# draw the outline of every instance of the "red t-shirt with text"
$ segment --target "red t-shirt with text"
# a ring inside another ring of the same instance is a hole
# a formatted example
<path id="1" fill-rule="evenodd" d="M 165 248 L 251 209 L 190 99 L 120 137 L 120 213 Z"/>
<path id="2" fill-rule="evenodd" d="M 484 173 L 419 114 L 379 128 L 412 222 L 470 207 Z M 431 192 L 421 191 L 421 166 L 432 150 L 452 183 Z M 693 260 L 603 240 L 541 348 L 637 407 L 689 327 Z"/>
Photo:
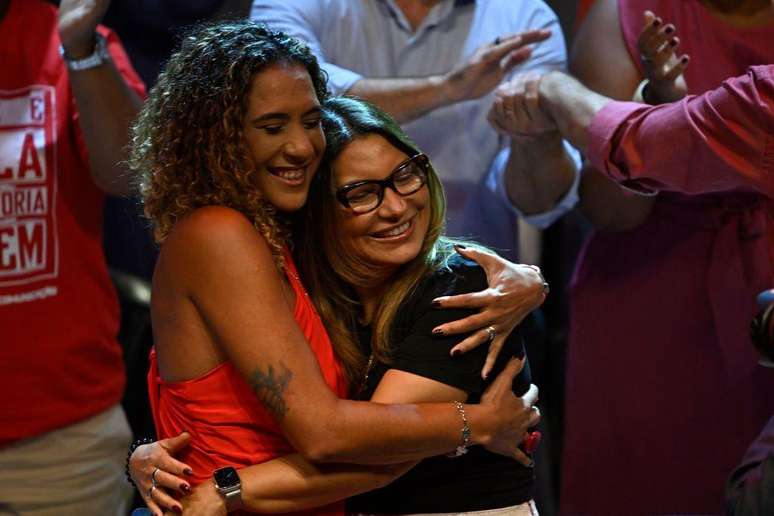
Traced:
<path id="1" fill-rule="evenodd" d="M 83 420 L 119 402 L 125 383 L 121 353 L 116 337 L 119 321 L 118 301 L 108 276 L 102 248 L 102 213 L 104 197 L 91 180 L 86 150 L 65 65 L 60 56 L 56 8 L 40 0 L 12 0 L 0 27 L 0 249 L 0 435 L 0 446 Z M 133 90 L 144 97 L 144 89 L 114 33 L 100 26 L 117 69 Z"/>

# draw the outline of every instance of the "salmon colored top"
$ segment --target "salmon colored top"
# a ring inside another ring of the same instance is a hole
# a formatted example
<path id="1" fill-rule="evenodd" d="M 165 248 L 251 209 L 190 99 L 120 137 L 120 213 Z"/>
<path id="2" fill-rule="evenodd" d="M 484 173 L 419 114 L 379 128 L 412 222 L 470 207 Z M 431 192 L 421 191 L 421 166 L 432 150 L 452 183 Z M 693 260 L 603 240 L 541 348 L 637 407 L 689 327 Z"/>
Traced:
<path id="1" fill-rule="evenodd" d="M 213 470 L 226 466 L 242 467 L 267 461 L 295 451 L 272 416 L 258 400 L 250 387 L 231 362 L 223 362 L 197 379 L 175 382 L 166 382 L 159 376 L 156 352 L 151 350 L 148 380 L 150 403 L 159 439 L 173 437 L 185 430 L 192 435 L 191 443 L 177 457 L 192 467 L 194 473 L 191 480 L 194 485 L 211 478 Z M 301 329 L 317 359 L 326 382 L 339 397 L 347 397 L 347 387 L 343 370 L 335 355 L 328 335 L 319 316 L 299 279 L 290 253 L 286 251 L 287 277 L 296 295 L 294 318 Z M 344 502 L 307 511 L 306 514 L 332 515 L 343 514 Z"/>

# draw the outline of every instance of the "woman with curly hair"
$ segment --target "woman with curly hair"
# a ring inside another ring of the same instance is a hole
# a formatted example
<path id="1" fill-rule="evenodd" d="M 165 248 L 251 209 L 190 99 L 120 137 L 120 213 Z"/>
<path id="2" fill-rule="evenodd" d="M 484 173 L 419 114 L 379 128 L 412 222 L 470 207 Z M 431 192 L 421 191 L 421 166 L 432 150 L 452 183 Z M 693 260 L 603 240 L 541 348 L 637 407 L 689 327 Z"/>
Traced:
<path id="1" fill-rule="evenodd" d="M 314 484 L 318 470 L 308 461 L 394 464 L 455 451 L 460 445 L 481 444 L 492 451 L 529 461 L 517 447 L 538 416 L 530 409 L 536 395 L 533 387 L 522 400 L 511 393 L 511 382 L 522 363 L 511 361 L 482 397 L 480 404 L 465 405 L 446 402 L 392 405 L 343 400 L 353 379 L 361 379 L 363 363 L 344 341 L 332 344 L 298 276 L 288 246 L 290 231 L 286 216 L 304 206 L 311 182 L 325 150 L 320 101 L 326 98 L 325 80 L 308 48 L 288 36 L 248 22 L 203 27 L 188 35 L 161 75 L 135 127 L 132 164 L 142 174 L 141 191 L 161 248 L 153 282 L 152 312 L 155 346 L 149 376 L 150 396 L 159 437 L 166 438 L 188 431 L 192 441 L 180 456 L 185 465 L 167 457 L 155 462 L 164 443 L 136 450 L 141 492 L 154 513 L 160 513 L 159 503 L 180 511 L 181 507 L 161 486 L 188 492 L 191 483 L 215 486 L 229 510 L 241 507 L 239 479 L 234 469 L 283 456 L 281 464 L 297 473 L 270 483 L 273 492 L 292 491 L 299 496 L 276 510 L 288 511 L 323 505 L 338 499 Z M 333 478 L 354 493 L 374 489 L 406 466 L 351 466 Z M 535 282 L 528 295 L 531 305 L 541 301 L 542 282 Z M 499 325 L 507 334 L 518 318 L 511 315 Z M 317 509 L 316 513 L 340 513 L 341 504 Z M 486 325 L 494 319 L 488 315 L 473 320 Z M 191 482 L 175 480 L 186 471 Z M 476 333 L 491 336 L 493 327 Z"/>

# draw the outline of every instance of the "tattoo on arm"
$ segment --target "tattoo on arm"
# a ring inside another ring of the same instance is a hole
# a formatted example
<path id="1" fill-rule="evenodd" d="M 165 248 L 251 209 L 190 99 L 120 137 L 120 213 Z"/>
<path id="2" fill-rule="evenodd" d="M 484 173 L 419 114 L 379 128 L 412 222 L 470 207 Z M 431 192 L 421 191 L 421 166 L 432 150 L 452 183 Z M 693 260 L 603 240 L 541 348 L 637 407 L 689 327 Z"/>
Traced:
<path id="1" fill-rule="evenodd" d="M 276 371 L 272 365 L 268 365 L 267 371 L 265 373 L 258 368 L 255 369 L 251 376 L 251 384 L 253 389 L 259 400 L 274 416 L 277 420 L 281 420 L 289 410 L 284 399 L 284 394 L 292 378 L 293 374 L 281 361 Z"/>

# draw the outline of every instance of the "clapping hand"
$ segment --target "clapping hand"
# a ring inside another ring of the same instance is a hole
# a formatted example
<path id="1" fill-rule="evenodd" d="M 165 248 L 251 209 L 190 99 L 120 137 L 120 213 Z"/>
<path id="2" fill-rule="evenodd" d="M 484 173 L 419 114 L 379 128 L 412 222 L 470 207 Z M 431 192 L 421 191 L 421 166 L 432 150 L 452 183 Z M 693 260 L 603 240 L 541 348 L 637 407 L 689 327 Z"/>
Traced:
<path id="1" fill-rule="evenodd" d="M 650 11 L 644 11 L 644 26 L 638 38 L 637 44 L 640 54 L 640 59 L 649 83 L 643 94 L 643 101 L 653 105 L 677 101 L 684 97 L 687 91 L 687 87 L 683 74 L 690 60 L 688 55 L 677 56 L 677 51 L 680 41 L 676 34 L 676 28 L 672 23 L 664 24 L 662 20 Z"/>
<path id="2" fill-rule="evenodd" d="M 538 29 L 499 38 L 478 48 L 466 61 L 455 66 L 444 78 L 448 98 L 454 102 L 475 99 L 491 92 L 511 71 L 515 67 L 531 57 L 531 44 L 542 42 L 550 37 L 552 31 L 545 29 Z"/>
<path id="3" fill-rule="evenodd" d="M 541 107 L 539 90 L 541 75 L 535 72 L 528 72 L 517 76 L 497 89 L 495 99 L 488 115 L 488 120 L 492 126 L 498 133 L 511 138 L 533 138 L 548 135 L 555 135 L 557 128 L 555 123 Z"/>

